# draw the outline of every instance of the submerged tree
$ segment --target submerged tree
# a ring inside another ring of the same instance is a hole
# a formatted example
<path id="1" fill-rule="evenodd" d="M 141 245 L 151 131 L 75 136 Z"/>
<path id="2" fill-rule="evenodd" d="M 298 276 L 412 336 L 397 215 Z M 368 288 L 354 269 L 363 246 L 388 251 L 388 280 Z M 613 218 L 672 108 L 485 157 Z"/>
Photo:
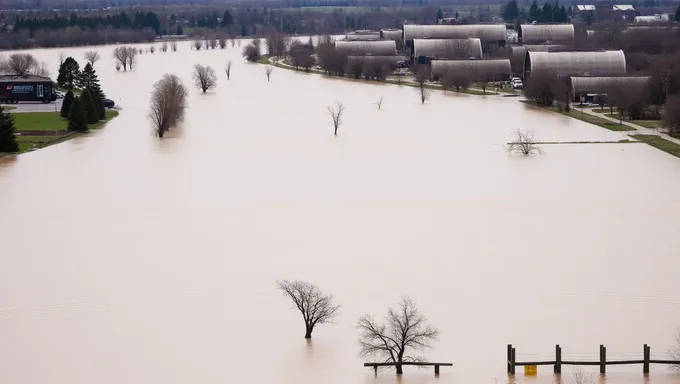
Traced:
<path id="1" fill-rule="evenodd" d="M 9 113 L 5 113 L 3 109 L 0 106 L 0 152 L 4 152 L 11 153 L 19 151 L 19 147 L 15 135 L 15 129 L 13 117 Z"/>
<path id="2" fill-rule="evenodd" d="M 338 101 L 337 100 L 335 108 L 328 106 L 327 108 L 332 119 L 334 127 L 334 135 L 337 135 L 337 132 L 339 127 L 342 122 L 342 116 L 345 109 L 345 108 L 342 102 Z"/>
<path id="3" fill-rule="evenodd" d="M 309 340 L 316 325 L 327 323 L 331 321 L 337 316 L 340 306 L 334 304 L 332 295 L 324 295 L 316 285 L 303 281 L 296 280 L 296 281 L 283 280 L 277 282 L 278 287 L 294 304 L 297 310 L 302 314 L 305 324 L 305 338 Z"/>
<path id="4" fill-rule="evenodd" d="M 427 66 L 417 66 L 415 69 L 415 80 L 418 84 L 420 93 L 421 103 L 422 105 L 428 99 L 428 95 L 426 87 L 426 83 L 430 77 L 430 72 Z"/>
<path id="5" fill-rule="evenodd" d="M 194 81 L 196 86 L 200 88 L 204 94 L 208 89 L 209 89 L 215 86 L 217 82 L 217 77 L 213 68 L 209 66 L 204 66 L 200 64 L 196 64 L 194 67 L 193 76 Z"/>
<path id="6" fill-rule="evenodd" d="M 506 149 L 510 153 L 520 153 L 523 155 L 527 156 L 535 153 L 540 154 L 542 153 L 541 149 L 537 147 L 535 142 L 533 140 L 533 133 L 525 133 L 518 129 L 516 132 L 516 137 L 515 141 L 508 143 Z"/>
<path id="7" fill-rule="evenodd" d="M 427 323 L 426 318 L 421 314 L 413 300 L 409 297 L 402 297 L 396 309 L 390 307 L 384 323 L 378 323 L 373 317 L 366 315 L 360 318 L 357 323 L 357 327 L 360 331 L 360 356 L 378 358 L 382 362 L 395 364 L 396 371 L 399 375 L 403 373 L 402 364 L 406 362 L 414 362 L 419 361 L 418 357 L 411 355 L 414 351 L 421 351 L 431 348 L 433 342 L 437 341 L 439 334 L 438 330 Z"/>
<path id="8" fill-rule="evenodd" d="M 232 61 L 230 60 L 226 62 L 225 69 L 225 70 L 227 77 L 228 81 L 230 78 L 230 73 L 232 65 Z"/>
<path id="9" fill-rule="evenodd" d="M 92 51 L 87 51 L 85 54 L 85 58 L 88 63 L 92 65 L 90 66 L 94 66 L 96 62 L 100 60 L 101 57 L 97 51 L 94 51 L 90 50 Z"/>
<path id="10" fill-rule="evenodd" d="M 246 59 L 247 61 L 252 62 L 256 62 L 259 60 L 260 56 L 260 45 L 259 40 L 256 39 L 256 40 L 246 46 L 243 50 L 243 55 Z"/>
<path id="11" fill-rule="evenodd" d="M 270 80 L 270 76 L 273 71 L 273 67 L 272 65 L 268 65 L 265 68 L 265 72 L 267 77 L 268 83 Z"/>
<path id="12" fill-rule="evenodd" d="M 188 91 L 179 78 L 175 75 L 165 74 L 163 78 L 154 84 L 150 104 L 150 110 L 148 116 L 153 125 L 155 135 L 162 138 L 166 131 L 175 126 L 183 120 L 187 104 L 186 100 Z"/>

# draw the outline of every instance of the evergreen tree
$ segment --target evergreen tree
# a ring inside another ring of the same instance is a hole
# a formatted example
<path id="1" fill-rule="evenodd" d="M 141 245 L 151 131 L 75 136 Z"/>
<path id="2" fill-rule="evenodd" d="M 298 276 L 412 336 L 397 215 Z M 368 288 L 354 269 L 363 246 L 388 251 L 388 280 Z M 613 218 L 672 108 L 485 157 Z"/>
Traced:
<path id="1" fill-rule="evenodd" d="M 63 118 L 68 118 L 70 110 L 72 104 L 74 99 L 74 95 L 72 91 L 70 89 L 66 94 L 63 100 L 61 109 L 60 114 Z"/>
<path id="2" fill-rule="evenodd" d="M 501 15 L 505 21 L 511 21 L 515 20 L 520 17 L 519 16 L 519 8 L 518 4 L 516 0 L 510 0 L 503 8 Z"/>
<path id="3" fill-rule="evenodd" d="M 84 132 L 88 130 L 87 124 L 87 120 L 80 97 L 76 97 L 73 101 L 70 108 L 68 120 L 68 127 L 69 131 Z"/>
<path id="4" fill-rule="evenodd" d="M 540 10 L 538 4 L 536 0 L 534 0 L 531 5 L 529 11 L 529 19 L 532 21 L 537 21 L 540 17 Z"/>
<path id="5" fill-rule="evenodd" d="M 247 36 L 247 31 L 246 26 L 247 25 L 243 24 L 241 26 L 241 36 Z"/>
<path id="6" fill-rule="evenodd" d="M 679 5 L 676 11 L 674 19 L 676 22 L 680 22 L 680 5 Z"/>
<path id="7" fill-rule="evenodd" d="M 436 20 L 439 21 L 439 20 L 443 19 L 443 13 L 441 9 L 441 8 L 437 10 L 436 16 Z"/>
<path id="8" fill-rule="evenodd" d="M 84 89 L 80 97 L 81 104 L 86 116 L 87 124 L 91 124 L 98 121 L 98 113 L 95 102 L 93 98 L 88 89 Z"/>
<path id="9" fill-rule="evenodd" d="M 0 152 L 15 152 L 19 151 L 19 147 L 15 135 L 15 129 L 13 117 L 9 113 L 5 113 L 0 107 Z"/>
<path id="10" fill-rule="evenodd" d="M 93 99 L 95 105 L 96 115 L 98 120 L 104 120 L 106 117 L 106 112 L 103 100 L 104 100 L 104 98 L 103 94 L 97 92 L 97 90 L 89 89 L 88 90 Z"/>
<path id="11" fill-rule="evenodd" d="M 93 68 L 89 62 L 80 74 L 78 83 L 81 88 L 85 89 L 85 88 L 89 89 L 95 92 L 101 99 L 105 98 L 105 95 L 101 89 L 96 71 Z"/>
<path id="12" fill-rule="evenodd" d="M 230 27 L 233 23 L 233 17 L 230 12 L 229 10 L 225 10 L 221 22 L 221 26 L 224 27 Z"/>
<path id="13" fill-rule="evenodd" d="M 65 87 L 69 89 L 73 89 L 79 78 L 80 72 L 79 65 L 76 60 L 71 57 L 67 57 L 64 61 L 60 67 L 58 73 L 57 82 L 60 87 Z"/>

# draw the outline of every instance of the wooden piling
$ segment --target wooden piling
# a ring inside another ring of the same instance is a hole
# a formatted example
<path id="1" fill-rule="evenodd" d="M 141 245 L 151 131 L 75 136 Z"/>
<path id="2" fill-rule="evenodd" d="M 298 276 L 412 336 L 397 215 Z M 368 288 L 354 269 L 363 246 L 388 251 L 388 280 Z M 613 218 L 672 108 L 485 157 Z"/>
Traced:
<path id="1" fill-rule="evenodd" d="M 606 348 L 604 345 L 600 345 L 600 374 L 606 374 Z"/>
<path id="2" fill-rule="evenodd" d="M 513 346 L 512 348 L 511 355 L 511 365 L 512 363 L 511 370 L 511 374 L 515 375 L 513 374 L 517 373 L 515 372 L 516 368 L 516 350 Z"/>
<path id="3" fill-rule="evenodd" d="M 374 375 L 377 376 L 378 368 L 377 364 L 376 366 L 372 367 L 374 368 Z"/>
<path id="4" fill-rule="evenodd" d="M 441 366 L 437 365 L 434 365 L 434 372 L 435 376 L 439 376 L 439 367 Z"/>
<path id="5" fill-rule="evenodd" d="M 508 344 L 507 347 L 507 374 L 511 374 L 512 372 L 512 366 L 511 362 L 512 350 L 513 349 L 512 344 Z"/>
<path id="6" fill-rule="evenodd" d="M 646 344 L 644 344 L 643 355 L 643 374 L 648 375 L 650 371 L 650 358 L 651 352 L 650 347 Z"/>
<path id="7" fill-rule="evenodd" d="M 558 345 L 556 345 L 555 350 L 555 354 L 556 358 L 554 368 L 554 373 L 557 374 L 561 374 L 562 359 L 561 358 L 561 347 Z"/>

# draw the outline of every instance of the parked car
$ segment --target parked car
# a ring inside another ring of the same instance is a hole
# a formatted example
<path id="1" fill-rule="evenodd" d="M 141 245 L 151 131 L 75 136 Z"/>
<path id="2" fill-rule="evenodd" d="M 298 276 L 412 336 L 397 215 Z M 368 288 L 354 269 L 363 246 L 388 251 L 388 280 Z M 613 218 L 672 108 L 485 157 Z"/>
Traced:
<path id="1" fill-rule="evenodd" d="M 65 93 L 61 91 L 57 90 L 54 91 L 57 99 L 63 99 L 65 97 Z"/>
<path id="2" fill-rule="evenodd" d="M 511 82 L 512 88 L 515 89 L 523 89 L 523 84 L 522 80 L 518 78 L 514 78 Z"/>
<path id="3" fill-rule="evenodd" d="M 115 106 L 115 102 L 113 100 L 109 99 L 103 99 L 104 107 L 109 108 L 113 108 Z"/>

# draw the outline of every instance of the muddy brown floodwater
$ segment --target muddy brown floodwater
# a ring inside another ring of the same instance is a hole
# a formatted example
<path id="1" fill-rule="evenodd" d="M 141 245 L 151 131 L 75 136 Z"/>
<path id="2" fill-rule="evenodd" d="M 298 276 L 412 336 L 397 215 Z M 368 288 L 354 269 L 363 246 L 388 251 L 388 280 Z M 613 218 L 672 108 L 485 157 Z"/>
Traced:
<path id="1" fill-rule="evenodd" d="M 0 162 L 0 384 L 232 383 L 335 384 L 396 383 L 395 375 L 385 372 L 375 378 L 358 357 L 356 319 L 367 312 L 379 317 L 404 294 L 412 295 L 430 321 L 441 329 L 441 338 L 427 359 L 455 362 L 435 380 L 431 371 L 407 368 L 401 383 L 506 383 L 506 343 L 515 344 L 519 358 L 551 358 L 556 343 L 563 346 L 563 357 L 598 359 L 598 345 L 606 344 L 609 357 L 641 358 L 643 343 L 651 344 L 652 358 L 666 358 L 680 320 L 680 236 L 676 235 L 680 208 L 680 160 L 643 144 L 544 145 L 544 154 L 527 158 L 508 155 L 503 147 L 517 128 L 532 130 L 540 141 L 625 140 L 625 134 L 528 108 L 515 100 L 437 93 L 423 106 L 414 88 L 337 80 L 275 68 L 268 83 L 262 66 L 243 62 L 239 47 L 195 52 L 184 42 L 177 53 L 142 54 L 133 72 L 115 72 L 111 47 L 96 47 L 103 59 L 95 64 L 105 92 L 122 107 L 121 115 L 100 132 Z M 186 122 L 162 140 L 153 137 L 146 116 L 151 85 L 166 72 L 177 74 L 190 86 L 193 64 L 211 64 L 220 74 L 217 88 L 205 95 L 192 85 Z M 305 344 L 303 322 L 275 288 L 276 278 L 308 279 L 334 295 L 342 308 L 337 323 L 316 328 L 312 345 Z M 645 382 L 641 366 L 609 367 L 608 384 L 672 384 L 680 381 L 663 366 L 652 366 L 652 376 Z M 84 48 L 32 51 L 56 72 L 60 51 L 83 62 Z M 326 108 L 339 99 L 346 105 L 346 118 L 335 138 Z M 551 368 L 542 367 L 537 378 L 525 379 L 518 370 L 517 383 L 552 384 Z M 223 73 L 226 60 L 234 60 L 230 82 Z M 384 95 L 382 111 L 372 103 Z"/>

